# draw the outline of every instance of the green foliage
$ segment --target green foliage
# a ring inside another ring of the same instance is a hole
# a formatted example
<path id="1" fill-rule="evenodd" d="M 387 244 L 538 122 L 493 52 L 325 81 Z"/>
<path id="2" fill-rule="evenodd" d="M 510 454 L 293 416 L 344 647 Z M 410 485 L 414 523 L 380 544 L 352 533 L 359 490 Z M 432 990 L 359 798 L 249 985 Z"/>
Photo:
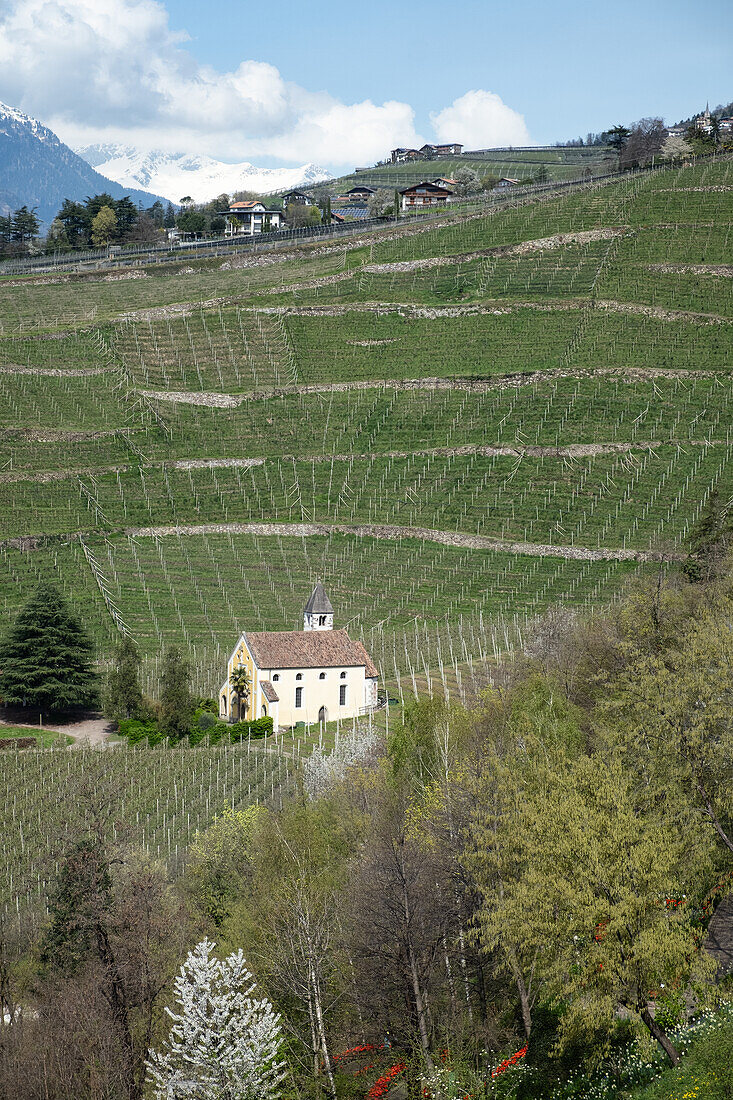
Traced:
<path id="1" fill-rule="evenodd" d="M 240 663 L 233 669 L 229 679 L 229 683 L 237 698 L 238 713 L 238 717 L 241 722 L 242 716 L 242 712 L 248 709 L 251 687 L 251 682 L 249 674 L 244 665 Z"/>
<path id="2" fill-rule="evenodd" d="M 717 487 L 711 490 L 704 508 L 690 533 L 689 540 L 689 553 L 683 565 L 683 572 L 692 583 L 709 582 L 719 569 L 730 547 L 733 534 L 733 514 L 728 503 L 721 502 Z"/>
<path id="3" fill-rule="evenodd" d="M 196 837 L 190 848 L 190 873 L 195 891 L 204 911 L 218 927 L 229 912 L 229 903 L 241 890 L 246 879 L 250 876 L 255 858 L 255 845 L 267 815 L 263 807 L 251 806 L 243 810 L 235 810 L 227 806 L 206 831 Z"/>
<path id="4" fill-rule="evenodd" d="M 108 206 L 104 206 L 97 213 L 92 220 L 91 231 L 92 244 L 98 247 L 103 246 L 107 246 L 117 233 L 117 217 L 114 210 Z"/>
<path id="5" fill-rule="evenodd" d="M 143 721 L 131 718 L 119 721 L 119 732 L 126 737 L 131 745 L 137 745 L 142 743 L 147 738 L 150 745 L 154 745 L 159 739 L 159 733 L 158 722 L 154 720 Z"/>
<path id="6" fill-rule="evenodd" d="M 176 743 L 189 734 L 194 710 L 194 702 L 189 685 L 189 667 L 178 648 L 174 646 L 166 650 L 163 660 L 160 682 L 160 703 L 161 709 L 159 726 L 161 734 Z"/>
<path id="7" fill-rule="evenodd" d="M 733 1020 L 729 1009 L 710 1019 L 701 1027 L 699 1036 L 692 1036 L 689 1052 L 677 1069 L 663 1071 L 656 1081 L 633 1092 L 633 1100 L 728 1100 L 733 1094 Z"/>
<path id="8" fill-rule="evenodd" d="M 249 721 L 241 721 L 228 726 L 223 722 L 224 728 L 230 730 L 230 738 L 232 742 L 242 742 L 254 738 L 258 738 L 270 736 L 273 732 L 273 720 L 271 716 L 265 716 Z"/>
<path id="9" fill-rule="evenodd" d="M 559 1029 L 561 1046 L 605 1019 L 610 1023 L 618 1003 L 641 1018 L 659 1041 L 667 1041 L 663 1030 L 650 1021 L 647 1008 L 648 992 L 691 982 L 702 996 L 712 967 L 695 951 L 698 935 L 691 906 L 671 906 L 665 901 L 692 890 L 709 858 L 709 848 L 662 817 L 655 796 L 638 788 L 618 759 L 582 756 L 568 765 L 553 767 L 540 782 L 541 796 L 508 798 L 506 812 L 498 819 L 479 810 L 474 820 L 478 843 L 473 865 L 484 896 L 478 919 L 485 944 L 510 943 L 525 956 L 534 957 L 550 993 L 567 1004 Z"/>
<path id="10" fill-rule="evenodd" d="M 126 636 L 119 644 L 114 655 L 114 664 L 107 676 L 103 698 L 104 715 L 114 720 L 140 718 L 143 705 L 143 697 L 140 682 L 141 657 L 137 646 L 130 637 Z"/>
<path id="11" fill-rule="evenodd" d="M 50 924 L 41 941 L 40 962 L 45 971 L 65 975 L 73 974 L 80 966 L 92 948 L 104 914 L 110 907 L 112 885 L 107 857 L 98 837 L 88 837 L 74 843 L 63 861 L 55 888 L 49 900 Z"/>
<path id="12" fill-rule="evenodd" d="M 98 678 L 93 666 L 93 646 L 81 623 L 73 614 L 58 589 L 51 582 L 42 581 L 0 643 L 0 695 L 5 701 L 52 710 L 94 705 L 98 698 Z"/>

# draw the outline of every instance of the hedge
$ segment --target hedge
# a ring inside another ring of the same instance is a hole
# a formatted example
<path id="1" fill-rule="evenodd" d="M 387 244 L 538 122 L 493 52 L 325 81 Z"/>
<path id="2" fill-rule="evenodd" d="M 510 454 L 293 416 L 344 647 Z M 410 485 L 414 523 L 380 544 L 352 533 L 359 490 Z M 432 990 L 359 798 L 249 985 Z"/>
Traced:
<path id="1" fill-rule="evenodd" d="M 231 726 L 231 742 L 270 736 L 273 732 L 273 719 L 269 716 L 265 716 L 251 721 L 243 721 L 236 723 Z"/>

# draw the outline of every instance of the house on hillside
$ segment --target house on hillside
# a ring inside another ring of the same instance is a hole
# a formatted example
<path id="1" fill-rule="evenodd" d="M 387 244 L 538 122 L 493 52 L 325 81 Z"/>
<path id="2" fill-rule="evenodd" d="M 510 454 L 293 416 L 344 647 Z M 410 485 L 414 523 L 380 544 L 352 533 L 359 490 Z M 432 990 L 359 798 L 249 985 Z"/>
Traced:
<path id="1" fill-rule="evenodd" d="M 495 190 L 503 190 L 520 185 L 521 180 L 507 177 L 501 177 L 496 184 Z"/>
<path id="2" fill-rule="evenodd" d="M 242 706 L 242 721 L 271 716 L 274 727 L 355 718 L 377 706 L 378 671 L 362 643 L 351 639 L 345 629 L 334 629 L 334 609 L 320 581 L 315 587 L 304 608 L 302 631 L 243 632 L 228 661 L 226 679 L 220 690 L 219 711 L 221 718 L 232 722 L 240 719 L 238 699 L 230 684 L 231 674 L 241 666 L 247 671 L 250 685 L 249 698 Z"/>
<path id="3" fill-rule="evenodd" d="M 391 151 L 391 163 L 405 163 L 414 160 L 420 159 L 420 153 L 417 149 L 401 147 L 399 147 Z"/>
<path id="4" fill-rule="evenodd" d="M 313 197 L 302 191 L 296 189 L 286 192 L 282 197 L 283 210 L 287 209 L 287 205 L 300 205 L 311 206 L 315 205 L 315 201 Z"/>
<path id="5" fill-rule="evenodd" d="M 368 202 L 370 198 L 376 194 L 376 190 L 365 185 L 359 185 L 350 189 L 343 194 L 338 196 L 336 201 L 340 203 L 353 203 L 359 205 L 364 205 Z"/>
<path id="6" fill-rule="evenodd" d="M 354 204 L 348 204 L 332 210 L 332 224 L 334 220 L 342 222 L 353 220 L 363 220 L 369 218 L 369 212 L 368 207 Z"/>
<path id="7" fill-rule="evenodd" d="M 225 236 L 234 236 L 242 234 L 251 235 L 280 229 L 284 221 L 283 211 L 279 209 L 269 209 L 261 202 L 254 200 L 233 202 L 228 210 L 219 212 L 226 220 Z"/>
<path id="8" fill-rule="evenodd" d="M 454 190 L 456 185 L 454 180 L 450 178 L 439 177 L 430 181 L 437 186 L 439 186 L 449 190 Z"/>
<path id="9" fill-rule="evenodd" d="M 427 143 L 419 149 L 420 156 L 424 159 L 431 159 L 441 156 L 460 156 L 463 148 L 462 144 L 457 143 L 437 144 Z"/>
<path id="10" fill-rule="evenodd" d="M 403 211 L 415 208 L 445 203 L 453 196 L 453 192 L 445 187 L 426 181 L 411 186 L 400 191 L 401 201 L 401 207 Z"/>

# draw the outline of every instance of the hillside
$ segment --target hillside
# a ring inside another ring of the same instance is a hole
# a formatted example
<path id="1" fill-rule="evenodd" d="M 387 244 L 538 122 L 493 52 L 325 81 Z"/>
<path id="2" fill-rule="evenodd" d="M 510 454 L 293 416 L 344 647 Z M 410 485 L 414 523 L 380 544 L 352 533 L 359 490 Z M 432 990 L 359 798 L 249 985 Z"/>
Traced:
<path id="1" fill-rule="evenodd" d="M 360 237 L 279 251 L 137 269 L 0 282 L 0 381 L 4 464 L 0 474 L 0 628 L 41 575 L 56 574 L 107 655 L 122 626 L 140 642 L 152 675 L 162 644 L 175 640 L 188 647 L 200 690 L 216 690 L 232 640 L 241 628 L 295 628 L 308 586 L 325 581 L 340 623 L 363 637 L 385 675 L 407 695 L 425 674 L 470 691 L 472 672 L 550 602 L 578 606 L 610 600 L 629 578 L 678 553 L 713 484 L 731 493 L 731 271 L 727 249 L 733 218 L 733 168 L 723 159 L 707 165 L 632 176 L 496 211 L 447 212 L 437 223 L 404 225 Z"/>
<path id="2" fill-rule="evenodd" d="M 361 169 L 350 174 L 327 181 L 328 187 L 335 195 L 359 184 L 388 189 L 407 186 L 414 182 L 441 176 L 450 178 L 459 168 L 467 167 L 473 169 L 482 177 L 486 176 L 518 178 L 533 177 L 544 165 L 550 180 L 569 180 L 582 178 L 588 169 L 594 176 L 615 169 L 617 159 L 613 151 L 601 146 L 579 147 L 563 146 L 526 149 L 505 149 L 468 151 L 459 157 L 446 157 L 395 164 L 389 163 Z"/>
<path id="3" fill-rule="evenodd" d="M 0 213 L 6 213 L 24 205 L 37 210 L 38 218 L 48 226 L 66 198 L 82 202 L 87 196 L 105 192 L 117 200 L 127 195 L 136 203 L 150 206 L 159 196 L 138 188 L 123 187 L 97 172 L 67 146 L 49 129 L 16 109 L 0 103 Z"/>

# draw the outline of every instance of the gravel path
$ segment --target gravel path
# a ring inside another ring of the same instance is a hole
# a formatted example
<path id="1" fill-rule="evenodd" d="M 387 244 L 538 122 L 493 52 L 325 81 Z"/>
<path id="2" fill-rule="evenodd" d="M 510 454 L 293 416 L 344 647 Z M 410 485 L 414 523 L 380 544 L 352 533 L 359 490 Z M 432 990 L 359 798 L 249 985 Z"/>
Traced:
<path id="1" fill-rule="evenodd" d="M 113 725 L 98 713 L 89 713 L 78 719 L 60 720 L 56 723 L 51 722 L 38 726 L 39 713 L 37 709 L 9 707 L 3 710 L 3 717 L 0 721 L 0 725 L 6 728 L 17 726 L 61 733 L 74 738 L 74 744 L 70 747 L 95 746 L 117 744 L 109 741 L 109 734 L 113 732 Z"/>

